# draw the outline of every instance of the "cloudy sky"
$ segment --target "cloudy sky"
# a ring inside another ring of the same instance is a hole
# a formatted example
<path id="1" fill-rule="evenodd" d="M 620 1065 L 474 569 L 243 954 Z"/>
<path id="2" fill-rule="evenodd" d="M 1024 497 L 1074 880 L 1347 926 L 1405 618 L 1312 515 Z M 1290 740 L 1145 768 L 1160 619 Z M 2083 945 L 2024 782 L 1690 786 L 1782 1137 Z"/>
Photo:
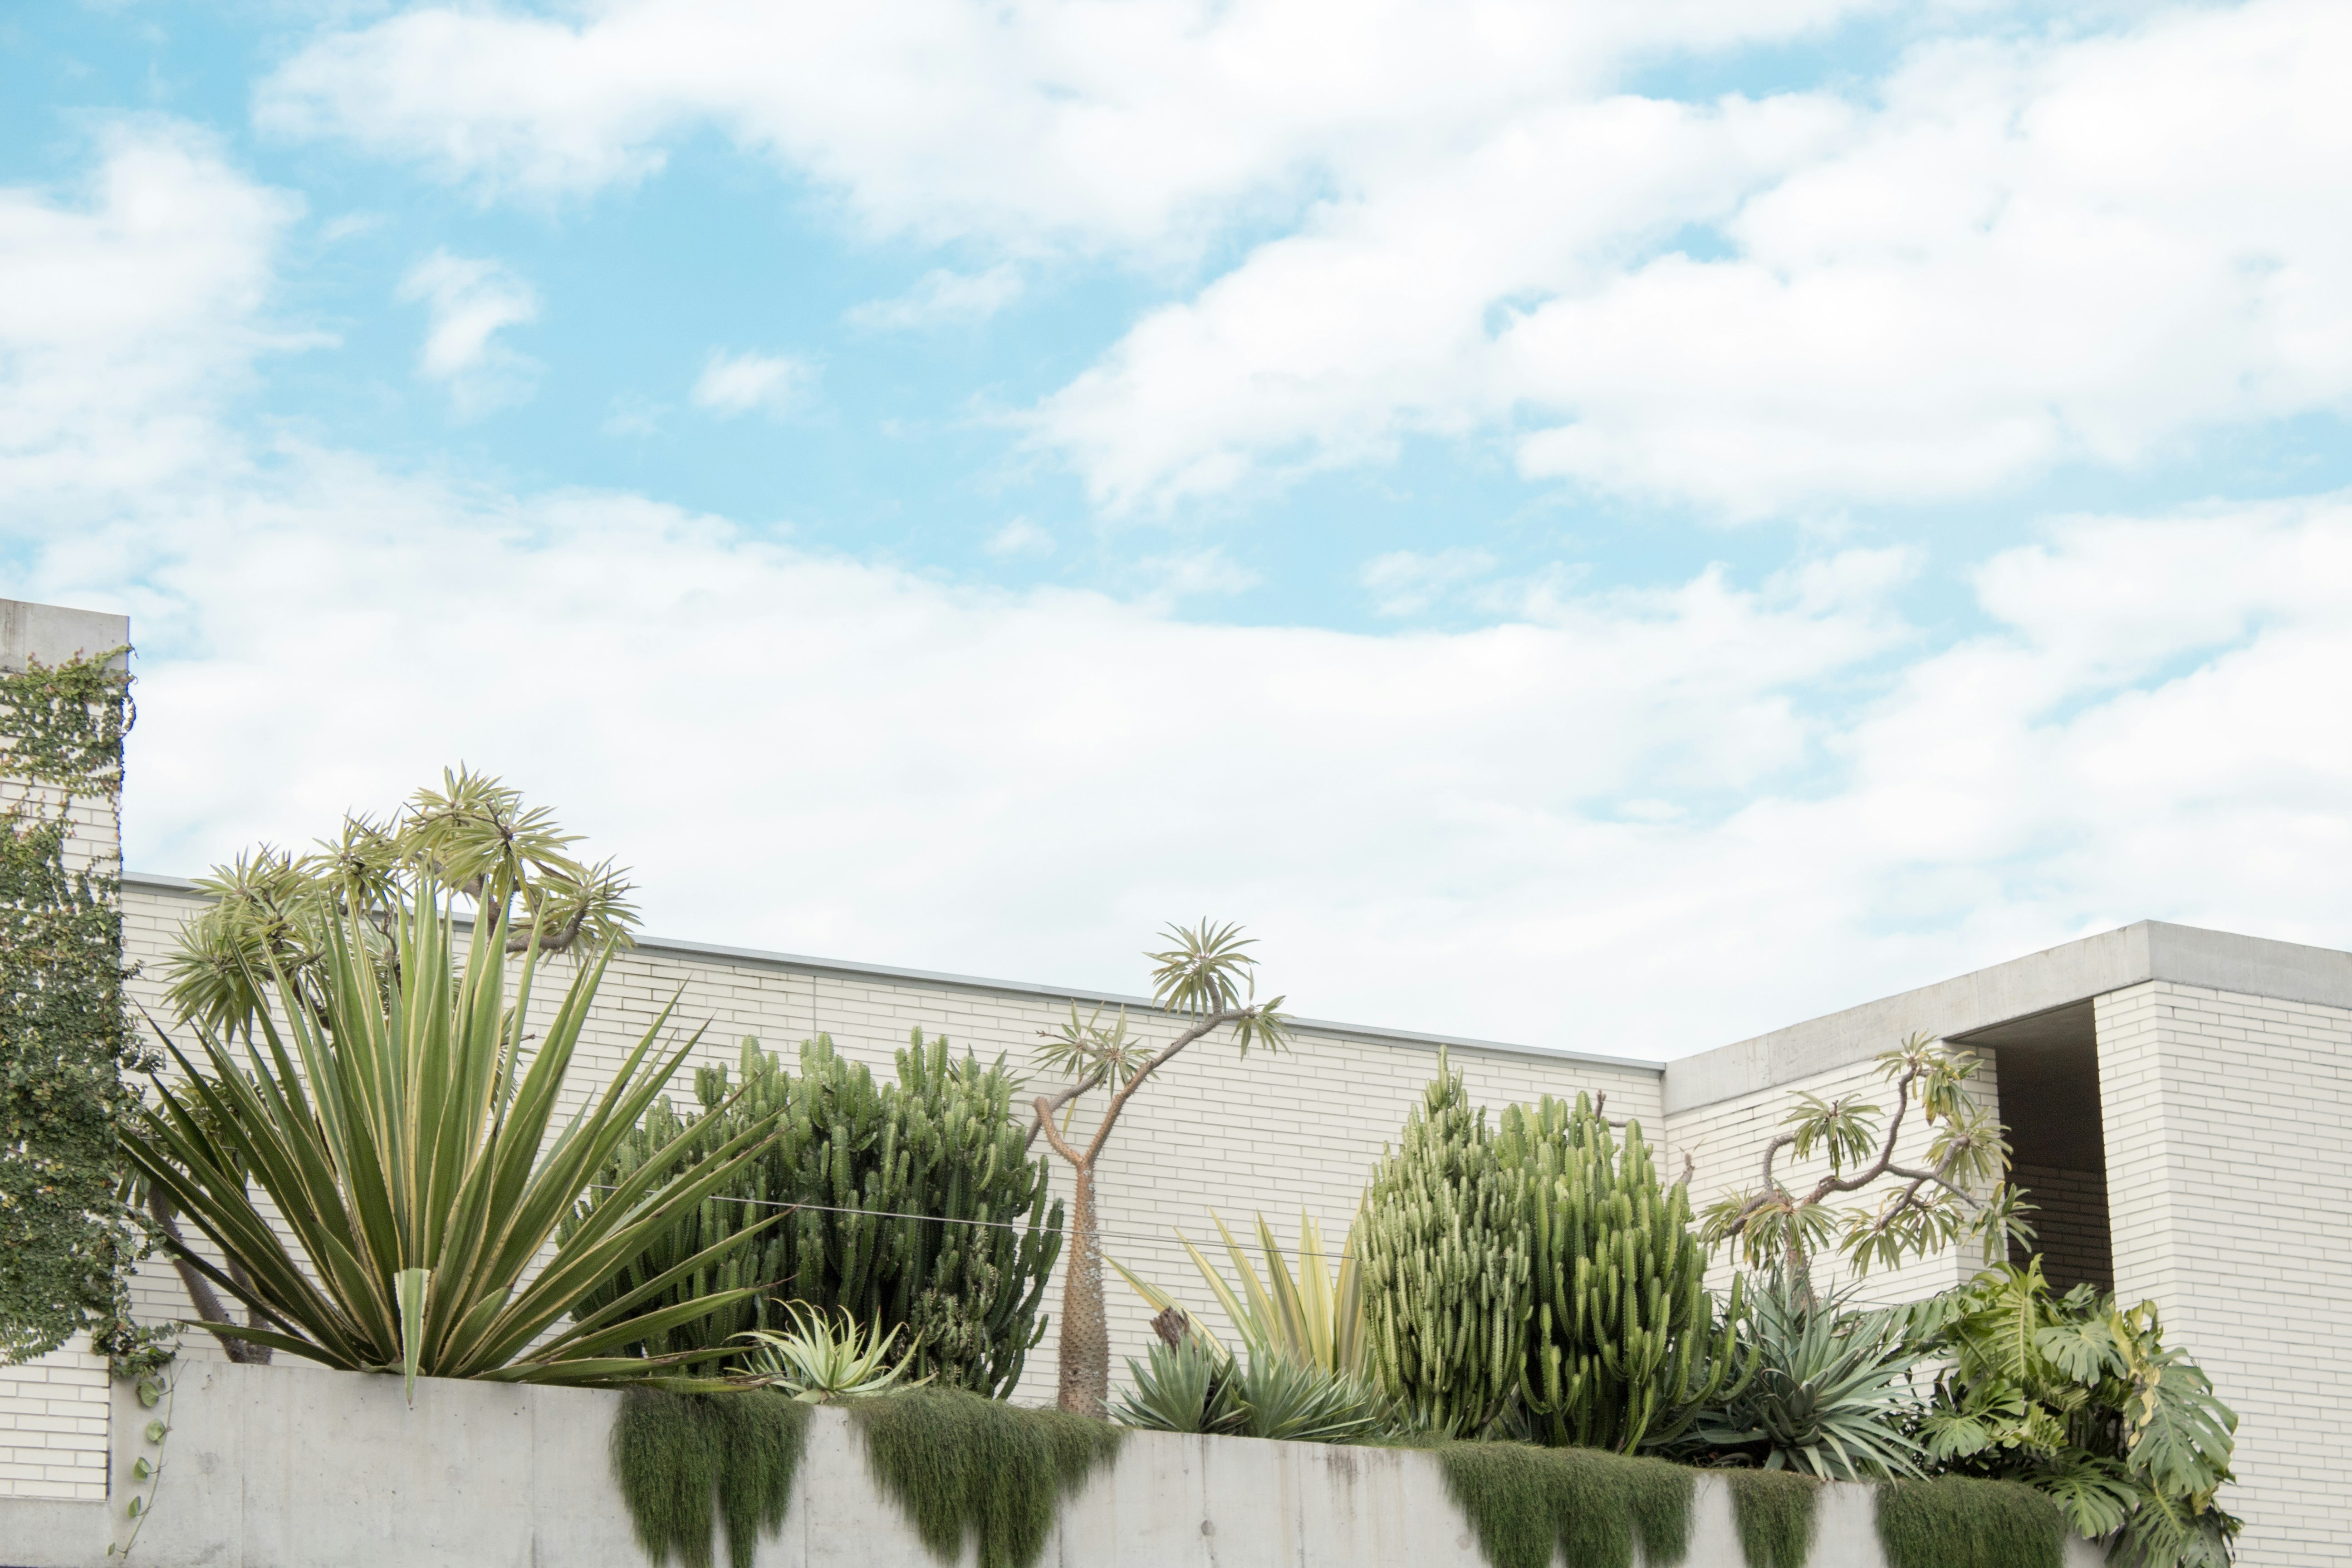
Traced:
<path id="1" fill-rule="evenodd" d="M 142 684 L 125 829 L 132 868 L 188 875 L 254 841 L 300 842 L 463 760 L 517 782 L 638 872 L 655 932 L 926 968 L 1134 990 L 1156 925 L 1210 912 L 1260 934 L 1268 976 L 1306 1014 L 1626 1055 L 1674 1056 L 2147 916 L 2352 947 L 2352 9 L 2335 0 L 2197 5 L 1833 0 L 1248 0 L 472 3 L 58 1 L 0 18 L 0 594 L 130 613 Z"/>

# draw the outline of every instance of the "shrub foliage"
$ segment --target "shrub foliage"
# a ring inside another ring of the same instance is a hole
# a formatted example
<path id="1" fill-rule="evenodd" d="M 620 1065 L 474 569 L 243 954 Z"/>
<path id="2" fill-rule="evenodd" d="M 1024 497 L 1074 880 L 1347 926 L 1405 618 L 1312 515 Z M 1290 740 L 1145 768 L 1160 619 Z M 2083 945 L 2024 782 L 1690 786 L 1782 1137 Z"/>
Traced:
<path id="1" fill-rule="evenodd" d="M 74 810 L 118 812 L 124 735 L 131 722 L 127 674 L 110 666 L 110 655 L 0 674 L 0 1365 L 54 1350 L 78 1331 L 119 1322 L 123 1277 L 144 1246 L 144 1232 L 119 1194 L 119 1136 L 138 1105 L 123 1072 L 145 1067 L 125 1009 L 117 868 L 73 852 Z"/>

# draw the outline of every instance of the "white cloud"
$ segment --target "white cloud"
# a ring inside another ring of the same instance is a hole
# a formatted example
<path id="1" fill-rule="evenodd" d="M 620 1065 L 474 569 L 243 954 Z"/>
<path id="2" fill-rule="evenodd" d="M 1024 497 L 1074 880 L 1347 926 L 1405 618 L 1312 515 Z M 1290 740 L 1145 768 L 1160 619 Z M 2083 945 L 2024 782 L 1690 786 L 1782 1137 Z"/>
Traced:
<path id="1" fill-rule="evenodd" d="M 229 386 L 262 344 L 271 230 L 283 204 L 198 157 L 165 165 L 157 202 L 201 180 L 205 210 L 150 230 L 109 202 L 12 191 L 1 201 L 0 306 L 81 262 L 163 289 L 128 333 L 108 309 L 5 314 L 0 407 L 40 398 L 47 364 L 108 363 L 126 402 L 52 405 L 42 485 L 0 488 L 0 523 L 22 596 L 129 610 L 143 653 L 125 822 L 134 866 L 185 872 L 258 839 L 299 843 L 349 806 L 381 806 L 457 759 L 503 773 L 641 873 L 651 925 L 663 933 L 1081 985 L 1139 987 L 1138 949 L 1160 921 L 1212 913 L 1250 923 L 1276 982 L 1305 1013 L 1594 1049 L 1662 1055 L 1696 1048 L 2149 914 L 2343 947 L 2352 942 L 2352 894 L 2326 871 L 2352 847 L 2352 729 L 2332 723 L 2352 662 L 2352 496 L 2061 523 L 1968 576 L 1988 626 L 1957 639 L 1908 624 L 1892 594 L 1920 563 L 1899 552 L 1843 552 L 1745 584 L 1720 569 L 1644 589 L 1596 592 L 1563 576 L 1520 619 L 1468 631 L 1389 635 L 1186 623 L 1155 603 L 1066 590 L 991 591 L 780 544 L 724 521 L 607 490 L 509 493 L 394 472 L 356 455 L 286 444 L 258 451 L 199 409 L 184 427 L 204 460 L 142 470 L 150 390 Z M 159 235 L 197 258 L 187 278 L 150 269 Z"/>
<path id="2" fill-rule="evenodd" d="M 492 191 L 575 192 L 640 178 L 661 167 L 668 145 L 706 126 L 836 189 L 858 220 L 876 232 L 980 238 L 1013 249 L 1186 247 L 1250 207 L 1475 142 L 1497 126 L 1659 51 L 1789 37 L 1864 5 L 1867 0 L 1684 0 L 1645 6 L 1568 6 L 1517 0 L 1271 0 L 1239 7 L 1167 0 L 1107 6 L 1087 0 L 1046 0 L 1009 9 L 959 0 L 914 0 L 890 6 L 748 5 L 734 0 L 610 0 L 562 17 L 498 7 L 415 6 L 368 26 L 327 31 L 289 59 L 259 90 L 260 121 L 286 134 L 340 136 Z"/>
<path id="3" fill-rule="evenodd" d="M 1026 518 L 1016 518 L 993 533 L 984 546 L 990 553 L 1002 556 L 1051 553 L 1055 546 L 1051 532 Z"/>
<path id="4" fill-rule="evenodd" d="M 98 139 L 98 163 L 85 187 L 68 193 L 31 187 L 0 187 L 0 494 L 25 500 L 55 491 L 98 504 L 110 489 L 133 489 L 218 461 L 210 413 L 244 382 L 253 356 L 266 349 L 303 346 L 315 341 L 272 331 L 265 318 L 274 243 L 299 211 L 292 198 L 251 185 L 228 167 L 209 140 L 184 126 L 133 121 L 108 128 Z"/>
<path id="5" fill-rule="evenodd" d="M 1011 264 L 1001 264 L 976 275 L 940 269 L 928 272 L 905 296 L 859 304 L 845 312 L 845 320 L 851 325 L 874 330 L 913 330 L 943 325 L 973 323 L 988 319 L 1021 294 L 1024 286 L 1021 270 Z"/>
<path id="6" fill-rule="evenodd" d="M 1386 616 L 1408 616 L 1421 613 L 1439 597 L 1489 574 L 1496 564 L 1493 556 L 1482 550 L 1457 547 L 1427 553 L 1406 551 L 1387 552 L 1368 561 L 1359 574 L 1359 582 L 1373 594 L 1376 611 Z"/>
<path id="7" fill-rule="evenodd" d="M 529 399 L 539 368 L 537 363 L 497 340 L 500 331 L 536 321 L 541 308 L 535 289 L 513 270 L 495 259 L 460 258 L 438 248 L 406 273 L 396 293 L 400 300 L 425 304 L 429 321 L 418 358 L 418 374 L 446 386 L 458 413 L 469 416 Z"/>
<path id="8" fill-rule="evenodd" d="M 268 482 L 205 498 L 153 496 L 73 582 L 44 572 L 43 592 L 131 605 L 147 648 L 129 802 L 134 860 L 182 871 L 256 838 L 300 838 L 347 805 L 381 804 L 457 757 L 505 772 L 640 870 L 655 930 L 716 940 L 1076 984 L 1137 985 L 1136 946 L 1159 920 L 1208 910 L 1249 921 L 1294 1003 L 1316 1014 L 1614 1051 L 1690 1049 L 2150 913 L 2344 945 L 2352 908 L 2338 881 L 2309 874 L 2352 847 L 2352 738 L 2308 717 L 2352 676 L 2352 606 L 2315 587 L 2352 572 L 2352 505 L 2276 506 L 2143 530 L 2087 522 L 1987 564 L 1982 592 L 2011 620 L 1996 632 L 1930 651 L 1871 594 L 1811 604 L 1804 584 L 1748 591 L 1712 573 L 1678 586 L 1563 601 L 1554 622 L 1397 637 L 1198 624 L 1090 593 L 977 591 L 761 542 L 724 522 L 618 494 L 463 495 L 329 452 L 282 452 Z M 2224 599 L 2239 632 L 2218 645 L 2212 616 L 2146 643 L 2128 671 L 2086 665 L 2105 625 L 2161 626 L 2147 601 L 2102 594 L 2117 571 L 2137 571 L 2159 608 Z M 520 709 L 512 680 L 483 681 L 484 667 L 544 671 Z M 2224 552 L 2253 563 L 2216 589 L 2202 568 Z M 690 807 L 677 809 L 678 758 L 699 758 Z M 824 767 L 804 766 L 809 736 L 829 737 Z"/>
<path id="9" fill-rule="evenodd" d="M 1219 596 L 1244 593 L 1263 581 L 1256 574 L 1230 559 L 1220 546 L 1211 546 L 1198 551 L 1176 552 L 1145 558 L 1138 563 L 1141 573 L 1152 584 L 1143 602 L 1155 607 L 1169 608 L 1195 596 Z"/>
<path id="10" fill-rule="evenodd" d="M 1113 254 L 1176 278 L 1216 240 L 1274 233 L 1191 296 L 1145 315 L 1106 356 L 1034 409 L 1033 441 L 1073 465 L 1105 510 L 1156 509 L 1328 467 L 1383 461 L 1416 434 L 1507 442 L 1527 474 L 1737 518 L 1980 494 L 2072 462 L 2126 468 L 2186 451 L 2210 431 L 2352 405 L 2352 210 L 2324 197 L 2352 154 L 2352 12 L 2330 0 L 2111 10 L 2035 32 L 1952 7 L 1892 75 L 1853 89 L 1686 105 L 1624 96 L 1631 67 L 1804 32 L 1856 8 L 1841 0 L 1603 7 L 1278 0 L 1245 6 L 1053 0 L 1007 10 L 940 0 L 861 10 L 618 0 L 573 16 L 425 7 L 319 37 L 265 88 L 264 121 L 297 133 L 340 135 L 491 190 L 572 191 L 644 175 L 676 139 L 706 126 L 829 187 L 866 232 L 1034 254 Z M 862 308 L 875 325 L 983 309 L 1002 271 L 934 275 L 906 299 Z"/>
<path id="11" fill-rule="evenodd" d="M 1741 517 L 1868 500 L 1923 500 L 1984 491 L 2071 460 L 2130 467 L 2218 427 L 2352 406 L 2352 212 L 2314 196 L 2352 156 L 2352 109 L 2336 86 L 2352 63 L 2352 11 L 2307 0 L 2265 0 L 2247 6 L 2163 13 L 2121 35 L 1924 48 L 1860 109 L 1817 96 L 1694 108 L 1623 99 L 1524 115 L 1439 167 L 1347 192 L 1199 293 L 1146 316 L 1104 360 L 1039 406 L 1035 439 L 1074 462 L 1105 507 L 1160 506 L 1270 475 L 1386 458 L 1402 434 L 1528 431 L 1514 439 L 1525 472 Z M 1685 226 L 1711 229 L 1729 255 L 1687 254 Z"/>
<path id="12" fill-rule="evenodd" d="M 693 404 L 727 418 L 760 410 L 774 415 L 789 412 L 803 402 L 816 377 L 813 365 L 789 356 L 713 351 L 689 395 Z"/>

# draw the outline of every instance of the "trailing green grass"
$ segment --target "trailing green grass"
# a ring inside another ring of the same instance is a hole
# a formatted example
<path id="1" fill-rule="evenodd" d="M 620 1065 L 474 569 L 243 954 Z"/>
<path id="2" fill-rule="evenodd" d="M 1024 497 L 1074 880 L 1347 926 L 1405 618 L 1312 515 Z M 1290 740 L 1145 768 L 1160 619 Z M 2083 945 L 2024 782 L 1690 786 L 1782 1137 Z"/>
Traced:
<path id="1" fill-rule="evenodd" d="M 864 1434 L 872 1473 L 916 1524 L 924 1544 L 944 1561 L 954 1561 L 969 1535 L 979 1542 L 979 1568 L 1032 1568 L 1044 1550 L 1063 1498 L 1076 1491 L 1093 1470 L 1116 1458 L 1124 1430 L 1107 1423 L 1055 1410 L 1024 1409 L 954 1389 L 929 1387 L 856 1402 L 846 1406 Z"/>
<path id="2" fill-rule="evenodd" d="M 657 1566 L 675 1554 L 684 1568 L 713 1568 L 716 1525 L 724 1520 L 730 1568 L 751 1568 L 757 1536 L 780 1532 L 788 1507 L 792 1482 L 803 1451 L 810 1407 L 770 1391 L 696 1395 L 631 1389 L 625 1395 L 611 1437 L 611 1459 L 639 1542 Z"/>
<path id="3" fill-rule="evenodd" d="M 1719 1472 L 1729 1487 L 1738 1532 L 1748 1568 L 1801 1568 L 1810 1555 L 1817 1526 L 1819 1499 L 1824 1482 L 1814 1477 L 1789 1471 L 1729 1469 Z"/>
<path id="4" fill-rule="evenodd" d="M 1491 1568 L 1549 1568 L 1556 1545 L 1575 1568 L 1631 1568 L 1637 1543 L 1646 1568 L 1668 1568 L 1687 1555 L 1694 1476 L 1688 1468 L 1656 1460 L 1628 1458 L 1596 1449 L 1536 1447 L 1517 1442 L 1448 1443 L 1436 1448 L 1451 1496 L 1470 1520 Z"/>
<path id="5" fill-rule="evenodd" d="M 1890 1568 L 2060 1568 L 2066 1525 L 2056 1506 L 2046 1497 L 2023 1484 L 1947 1476 L 1931 1481 L 1896 1481 L 1881 1484 L 1876 1496 L 1876 1531 Z"/>

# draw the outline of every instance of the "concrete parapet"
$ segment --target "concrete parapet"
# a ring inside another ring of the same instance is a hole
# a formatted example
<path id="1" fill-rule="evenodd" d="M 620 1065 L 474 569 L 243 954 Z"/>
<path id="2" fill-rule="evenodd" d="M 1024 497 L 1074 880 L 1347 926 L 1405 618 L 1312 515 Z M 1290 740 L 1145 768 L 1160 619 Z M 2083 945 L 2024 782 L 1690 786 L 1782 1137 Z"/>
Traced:
<path id="1" fill-rule="evenodd" d="M 0 668 L 22 670 L 33 658 L 48 666 L 123 647 L 129 643 L 128 616 L 0 598 Z M 120 668 L 125 657 L 118 655 L 115 663 Z"/>
<path id="2" fill-rule="evenodd" d="M 425 1379 L 410 1409 L 394 1377 L 212 1363 L 182 1366 L 152 1506 L 133 1555 L 149 1568 L 646 1568 L 608 1464 L 609 1437 L 620 1394 Z M 1066 1503 L 1042 1563 L 1066 1568 L 1484 1568 L 1473 1529 L 1449 1499 L 1438 1460 L 1424 1452 L 1136 1433 L 1118 1460 Z M 900 1509 L 870 1479 L 859 1438 L 842 1411 L 817 1410 L 782 1534 L 761 1543 L 758 1568 L 929 1568 L 936 1563 Z M 118 1394 L 113 1497 L 105 1506 L 0 1500 L 0 1563 L 15 1568 L 100 1568 L 129 1531 L 123 1500 L 146 1489 L 131 1474 L 151 1412 Z M 1809 1568 L 1883 1568 L 1868 1487 L 1831 1487 Z M 1727 1489 L 1717 1478 L 1701 1476 L 1687 1568 L 1745 1568 Z M 2091 1568 L 2096 1549 L 2071 1542 L 2067 1568 Z"/>

